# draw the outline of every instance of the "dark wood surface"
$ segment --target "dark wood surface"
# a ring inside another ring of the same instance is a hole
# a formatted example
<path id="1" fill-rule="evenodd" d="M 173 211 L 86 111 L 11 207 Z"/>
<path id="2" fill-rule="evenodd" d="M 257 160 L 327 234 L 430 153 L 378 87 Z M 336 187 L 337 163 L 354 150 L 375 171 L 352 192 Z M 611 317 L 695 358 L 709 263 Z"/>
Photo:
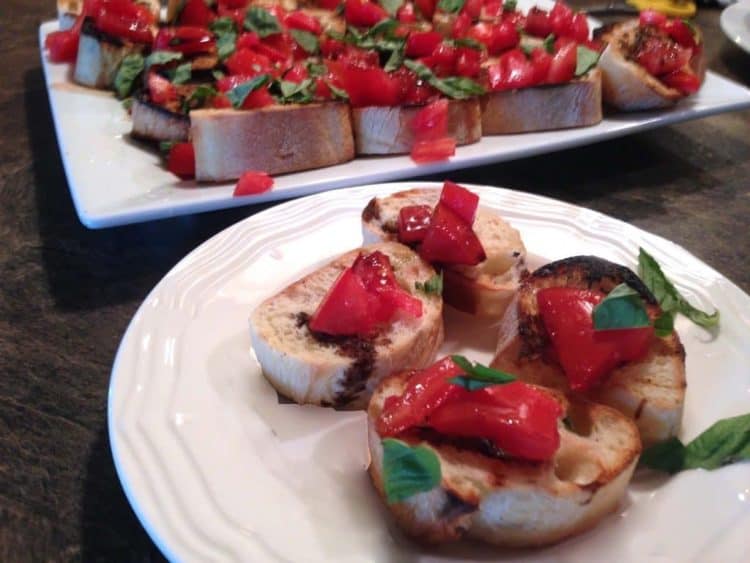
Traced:
<path id="1" fill-rule="evenodd" d="M 170 268 L 199 243 L 242 218 L 258 211 L 257 206 L 98 231 L 86 230 L 76 217 L 59 155 L 41 69 L 37 41 L 38 24 L 55 16 L 52 0 L 3 0 L 0 11 L 3 51 L 0 80 L 0 561 L 153 561 L 161 557 L 137 521 L 124 496 L 114 470 L 106 430 L 107 387 L 113 357 L 126 326 L 145 296 Z M 511 187 L 550 196 L 607 213 L 675 241 L 733 280 L 746 291 L 750 291 L 750 111 L 709 118 L 565 152 L 451 174 L 455 180 Z M 728 42 L 718 28 L 719 10 L 705 8 L 697 19 L 706 32 L 709 68 L 750 86 L 750 57 Z"/>

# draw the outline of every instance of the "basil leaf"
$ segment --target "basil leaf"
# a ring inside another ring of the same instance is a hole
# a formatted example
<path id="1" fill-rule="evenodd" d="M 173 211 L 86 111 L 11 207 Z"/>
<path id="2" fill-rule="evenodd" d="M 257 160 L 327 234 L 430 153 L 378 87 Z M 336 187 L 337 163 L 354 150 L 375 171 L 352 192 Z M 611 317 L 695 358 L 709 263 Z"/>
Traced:
<path id="1" fill-rule="evenodd" d="M 229 17 L 220 17 L 215 19 L 209 24 L 209 28 L 214 34 L 218 36 L 229 33 L 236 33 L 236 29 L 234 20 Z"/>
<path id="2" fill-rule="evenodd" d="M 492 384 L 502 384 L 509 383 L 517 379 L 512 375 L 477 363 L 472 364 L 468 359 L 460 355 L 452 355 L 451 358 L 454 363 L 464 371 L 465 375 L 464 377 Z"/>
<path id="3" fill-rule="evenodd" d="M 175 144 L 177 144 L 177 141 L 162 141 L 160 142 L 159 143 L 159 149 L 161 153 L 167 154 L 169 153 Z"/>
<path id="4" fill-rule="evenodd" d="M 415 289 L 427 294 L 432 294 L 441 295 L 443 290 L 443 273 L 441 272 L 438 274 L 436 274 L 424 282 L 415 281 Z"/>
<path id="5" fill-rule="evenodd" d="M 706 328 L 710 328 L 719 325 L 720 315 L 718 310 L 710 315 L 692 306 L 679 292 L 664 274 L 656 260 L 642 248 L 639 248 L 639 274 L 644 283 L 655 296 L 664 312 L 681 313 L 700 326 Z"/>
<path id="6" fill-rule="evenodd" d="M 313 80 L 308 78 L 298 83 L 290 81 L 282 80 L 277 82 L 281 100 L 284 103 L 308 103 L 314 98 L 312 91 Z"/>
<path id="7" fill-rule="evenodd" d="M 307 68 L 308 72 L 311 77 L 320 77 L 326 75 L 328 71 L 326 65 L 313 61 L 309 61 L 307 64 Z"/>
<path id="8" fill-rule="evenodd" d="M 385 72 L 391 72 L 399 68 L 403 64 L 404 58 L 404 49 L 402 44 L 401 48 L 398 48 L 391 51 L 389 56 L 384 66 Z"/>
<path id="9" fill-rule="evenodd" d="M 337 87 L 329 81 L 327 79 L 325 82 L 333 94 L 335 98 L 337 98 L 348 101 L 349 100 L 349 96 L 347 91 Z"/>
<path id="10" fill-rule="evenodd" d="M 390 16 L 395 16 L 400 8 L 404 4 L 404 0 L 379 0 L 380 4 Z"/>
<path id="11" fill-rule="evenodd" d="M 388 504 L 400 502 L 418 493 L 429 491 L 440 484 L 441 478 L 441 468 L 439 459 L 432 449 L 424 445 L 413 447 L 402 441 L 390 438 L 382 440 L 383 454 L 383 486 Z"/>
<path id="12" fill-rule="evenodd" d="M 211 72 L 214 79 L 217 81 L 225 77 L 225 73 L 220 70 L 214 68 Z"/>
<path id="13" fill-rule="evenodd" d="M 234 108 L 240 108 L 243 104 L 249 94 L 266 84 L 269 80 L 269 75 L 265 74 L 262 74 L 240 84 L 226 92 L 226 94 L 231 103 Z"/>
<path id="14" fill-rule="evenodd" d="M 183 57 L 182 53 L 178 52 L 163 50 L 157 50 L 148 55 L 145 61 L 145 67 L 148 68 L 154 65 L 160 65 L 182 59 Z"/>
<path id="15" fill-rule="evenodd" d="M 143 71 L 145 67 L 144 59 L 141 54 L 134 53 L 125 56 L 116 74 L 114 81 L 114 87 L 117 97 L 121 99 L 127 97 L 133 89 L 134 84 L 137 78 Z"/>
<path id="16" fill-rule="evenodd" d="M 650 320 L 638 292 L 623 282 L 615 287 L 592 311 L 594 330 L 605 330 L 635 328 L 650 326 Z"/>
<path id="17" fill-rule="evenodd" d="M 453 384 L 458 385 L 469 391 L 474 391 L 497 384 L 491 382 L 474 379 L 464 376 L 457 376 L 447 379 L 448 382 Z"/>
<path id="18" fill-rule="evenodd" d="M 382 20 L 378 22 L 373 26 L 365 33 L 363 37 L 375 37 L 379 35 L 383 35 L 391 37 L 395 29 L 398 27 L 399 23 L 394 19 L 387 18 Z"/>
<path id="19" fill-rule="evenodd" d="M 439 0 L 437 7 L 444 12 L 449 13 L 459 13 L 465 4 L 465 0 Z"/>
<path id="20" fill-rule="evenodd" d="M 216 96 L 217 92 L 213 87 L 205 84 L 201 84 L 194 89 L 187 98 L 184 99 L 182 103 L 182 112 L 186 113 L 191 109 L 202 107 L 206 102 L 209 99 Z"/>
<path id="21" fill-rule="evenodd" d="M 456 99 L 465 99 L 475 95 L 479 95 L 484 94 L 484 90 L 479 84 L 468 78 L 464 77 L 454 77 L 440 78 L 434 75 L 431 69 L 420 62 L 409 59 L 405 59 L 403 64 L 409 69 L 413 71 L 421 79 L 425 81 L 447 96 Z"/>
<path id="22" fill-rule="evenodd" d="M 183 84 L 189 82 L 192 76 L 192 66 L 190 62 L 179 65 L 172 74 L 171 78 L 172 84 Z"/>
<path id="23" fill-rule="evenodd" d="M 272 14 L 266 10 L 256 6 L 252 6 L 247 12 L 244 21 L 245 28 L 258 34 L 261 39 L 274 34 L 281 33 L 282 29 L 278 19 Z"/>
<path id="24" fill-rule="evenodd" d="M 233 32 L 229 32 L 217 36 L 216 46 L 217 48 L 217 53 L 219 60 L 223 62 L 227 58 L 235 52 L 236 48 L 237 34 Z"/>
<path id="25" fill-rule="evenodd" d="M 659 317 L 655 319 L 654 324 L 655 332 L 656 336 L 661 337 L 666 337 L 670 335 L 674 330 L 674 314 L 670 312 L 663 312 Z"/>
<path id="26" fill-rule="evenodd" d="M 307 31 L 295 29 L 290 29 L 290 33 L 296 42 L 309 54 L 316 54 L 319 50 L 319 42 L 317 37 L 313 34 Z"/>
<path id="27" fill-rule="evenodd" d="M 506 0 L 503 4 L 503 11 L 506 12 L 511 12 L 516 10 L 517 6 L 517 0 Z"/>
<path id="28" fill-rule="evenodd" d="M 581 45 L 577 45 L 577 59 L 575 72 L 575 76 L 582 76 L 597 64 L 600 56 L 598 52 Z"/>
<path id="29" fill-rule="evenodd" d="M 131 110 L 133 103 L 133 97 L 129 97 L 122 100 L 122 108 L 129 112 Z"/>
<path id="30" fill-rule="evenodd" d="M 467 37 L 464 37 L 451 40 L 449 40 L 454 46 L 461 47 L 468 47 L 477 50 L 484 50 L 485 46 L 481 43 L 471 38 Z"/>
<path id="31" fill-rule="evenodd" d="M 641 463 L 649 467 L 671 473 L 675 473 L 683 470 L 700 468 L 711 470 L 739 461 L 750 460 L 750 413 L 742 415 L 719 420 L 701 434 L 686 446 L 677 438 L 673 438 L 667 441 L 653 446 L 644 451 L 641 457 Z"/>
<path id="32" fill-rule="evenodd" d="M 544 40 L 542 44 L 543 49 L 548 53 L 554 54 L 554 50 L 555 36 L 554 34 L 549 34 Z"/>

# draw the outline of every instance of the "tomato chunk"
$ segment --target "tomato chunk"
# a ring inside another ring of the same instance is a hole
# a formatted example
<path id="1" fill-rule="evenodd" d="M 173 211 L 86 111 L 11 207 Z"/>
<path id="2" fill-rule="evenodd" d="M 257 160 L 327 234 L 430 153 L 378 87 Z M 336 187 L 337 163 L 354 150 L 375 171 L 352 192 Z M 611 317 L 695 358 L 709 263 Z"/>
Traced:
<path id="1" fill-rule="evenodd" d="M 441 191 L 439 202 L 447 206 L 467 224 L 472 225 L 474 221 L 478 207 L 479 196 L 463 187 L 448 180 L 446 180 Z"/>
<path id="2" fill-rule="evenodd" d="M 48 34 L 45 40 L 45 47 L 49 52 L 50 61 L 57 63 L 66 62 L 75 62 L 77 57 L 79 39 L 81 35 L 77 31 L 70 29 L 69 30 L 57 31 Z"/>
<path id="3" fill-rule="evenodd" d="M 160 104 L 164 104 L 177 99 L 177 92 L 175 86 L 167 79 L 154 72 L 150 72 L 147 79 L 150 99 L 153 103 Z"/>
<path id="4" fill-rule="evenodd" d="M 670 87 L 675 88 L 686 94 L 691 94 L 696 92 L 700 89 L 701 83 L 699 77 L 692 73 L 684 70 L 678 70 L 671 73 L 661 76 L 660 80 Z"/>
<path id="5" fill-rule="evenodd" d="M 186 142 L 181 142 L 173 145 L 169 153 L 167 161 L 167 169 L 182 179 L 190 179 L 195 177 L 195 158 L 194 149 L 192 143 Z"/>
<path id="6" fill-rule="evenodd" d="M 347 22 L 352 25 L 360 27 L 370 27 L 382 20 L 388 17 L 387 12 L 380 6 L 368 0 L 345 0 L 344 16 Z"/>
<path id="7" fill-rule="evenodd" d="M 216 17 L 204 0 L 187 0 L 184 4 L 182 11 L 180 13 L 178 21 L 180 25 L 197 26 L 206 28 Z"/>
<path id="8" fill-rule="evenodd" d="M 446 160 L 455 154 L 456 144 L 456 140 L 452 137 L 444 137 L 439 139 L 417 140 L 413 146 L 410 155 L 413 161 L 419 164 Z"/>
<path id="9" fill-rule="evenodd" d="M 552 344 L 554 352 L 574 391 L 586 391 L 601 383 L 606 375 L 622 363 L 642 359 L 647 353 L 654 334 L 653 326 L 640 328 L 600 331 L 594 330 L 592 315 L 593 308 L 605 297 L 602 292 L 563 287 L 541 289 L 537 294 L 537 300 L 541 317 Z"/>
<path id="10" fill-rule="evenodd" d="M 245 171 L 239 179 L 232 196 L 253 195 L 263 193 L 270 190 L 274 183 L 274 179 L 264 172 L 254 171 Z"/>
<path id="11" fill-rule="evenodd" d="M 180 52 L 184 54 L 208 53 L 214 49 L 215 45 L 215 40 L 211 32 L 202 27 L 192 26 L 183 26 L 174 28 L 164 28 L 160 29 L 154 40 L 153 46 L 154 50 L 166 50 Z"/>
<path id="12" fill-rule="evenodd" d="M 313 16 L 300 11 L 295 11 L 287 15 L 284 21 L 285 25 L 290 28 L 306 31 L 318 36 L 322 31 L 322 27 L 320 21 Z"/>
<path id="13" fill-rule="evenodd" d="M 411 127 L 414 132 L 415 137 L 420 140 L 432 140 L 441 138 L 446 136 L 447 132 L 448 116 L 448 100 L 442 98 L 429 104 L 423 108 L 416 114 L 411 123 Z"/>
<path id="14" fill-rule="evenodd" d="M 405 51 L 406 56 L 414 58 L 425 57 L 432 54 L 436 47 L 443 41 L 443 37 L 440 33 L 433 31 L 427 31 L 423 32 L 414 32 L 410 33 L 406 40 Z"/>
<path id="15" fill-rule="evenodd" d="M 423 240 L 429 226 L 432 213 L 432 207 L 425 205 L 415 205 L 402 207 L 399 212 L 398 227 L 398 240 L 403 243 L 407 244 L 419 242 Z"/>
<path id="16" fill-rule="evenodd" d="M 427 261 L 437 263 L 474 265 L 484 260 L 486 255 L 481 243 L 469 224 L 446 205 L 442 203 L 438 203 L 431 218 L 429 227 L 419 250 L 420 255 Z"/>

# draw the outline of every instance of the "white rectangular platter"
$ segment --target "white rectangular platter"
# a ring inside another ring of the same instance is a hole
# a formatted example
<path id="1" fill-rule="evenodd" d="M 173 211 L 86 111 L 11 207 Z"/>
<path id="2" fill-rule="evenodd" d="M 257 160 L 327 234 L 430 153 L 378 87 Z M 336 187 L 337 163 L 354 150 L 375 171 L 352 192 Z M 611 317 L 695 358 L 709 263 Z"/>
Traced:
<path id="1" fill-rule="evenodd" d="M 49 63 L 43 48 L 45 35 L 59 28 L 56 21 L 41 24 L 39 31 L 41 57 L 56 131 L 71 194 L 81 222 L 89 228 L 100 228 L 289 198 L 342 187 L 406 178 L 515 159 L 592 143 L 687 120 L 750 107 L 750 90 L 712 72 L 707 73 L 705 82 L 698 94 L 669 110 L 608 116 L 598 125 L 586 128 L 547 132 L 485 137 L 478 143 L 458 149 L 450 161 L 418 166 L 407 156 L 358 158 L 345 164 L 275 177 L 274 190 L 257 196 L 233 197 L 234 184 L 200 185 L 191 181 L 181 181 L 163 168 L 160 155 L 129 139 L 130 119 L 120 103 L 111 94 L 79 87 L 72 82 L 69 65 Z"/>

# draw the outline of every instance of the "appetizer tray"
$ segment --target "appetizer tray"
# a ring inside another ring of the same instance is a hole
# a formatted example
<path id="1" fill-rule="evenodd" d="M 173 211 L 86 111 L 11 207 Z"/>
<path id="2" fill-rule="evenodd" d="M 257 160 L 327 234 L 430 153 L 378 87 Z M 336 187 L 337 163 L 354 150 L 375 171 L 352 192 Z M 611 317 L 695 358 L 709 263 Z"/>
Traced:
<path id="1" fill-rule="evenodd" d="M 746 561 L 750 510 L 749 464 L 739 464 L 711 472 L 692 470 L 670 477 L 639 471 L 618 510 L 592 531 L 551 548 L 517 551 L 465 544 L 438 549 L 425 548 L 405 539 L 392 523 L 369 481 L 364 413 L 282 404 L 262 375 L 251 349 L 246 319 L 260 301 L 327 260 L 361 244 L 360 211 L 371 197 L 432 183 L 412 182 L 369 186 L 316 195 L 275 206 L 221 232 L 189 254 L 152 291 L 134 317 L 120 345 L 113 368 L 109 394 L 108 426 L 116 467 L 126 493 L 142 523 L 168 558 L 183 561 L 478 561 L 501 560 L 554 561 Z M 675 325 L 687 350 L 688 391 L 681 438 L 689 441 L 717 419 L 750 411 L 750 316 L 750 297 L 727 279 L 675 244 L 598 213 L 546 198 L 498 188 L 473 186 L 483 206 L 495 210 L 520 230 L 530 255 L 530 267 L 575 254 L 595 254 L 635 268 L 639 245 L 654 255 L 681 292 L 697 306 L 720 309 L 723 321 L 719 332 L 712 335 L 681 317 Z M 446 319 L 447 334 L 441 353 L 460 353 L 487 363 L 495 348 L 495 329 L 454 311 Z"/>
<path id="2" fill-rule="evenodd" d="M 80 87 L 72 82 L 69 65 L 49 63 L 43 47 L 45 35 L 58 28 L 57 22 L 46 22 L 39 29 L 41 57 L 58 140 L 73 200 L 81 222 L 91 228 L 99 228 L 307 195 L 325 190 L 372 182 L 410 177 L 519 158 L 599 141 L 690 119 L 750 107 L 750 90 L 710 72 L 697 95 L 666 111 L 608 116 L 598 126 L 558 131 L 486 137 L 476 144 L 458 148 L 455 156 L 448 161 L 418 166 L 408 156 L 378 157 L 361 157 L 344 164 L 276 177 L 273 190 L 264 194 L 239 198 L 233 197 L 234 183 L 199 185 L 192 181 L 181 181 L 163 168 L 160 154 L 130 139 L 131 120 L 121 104 L 112 94 Z"/>

